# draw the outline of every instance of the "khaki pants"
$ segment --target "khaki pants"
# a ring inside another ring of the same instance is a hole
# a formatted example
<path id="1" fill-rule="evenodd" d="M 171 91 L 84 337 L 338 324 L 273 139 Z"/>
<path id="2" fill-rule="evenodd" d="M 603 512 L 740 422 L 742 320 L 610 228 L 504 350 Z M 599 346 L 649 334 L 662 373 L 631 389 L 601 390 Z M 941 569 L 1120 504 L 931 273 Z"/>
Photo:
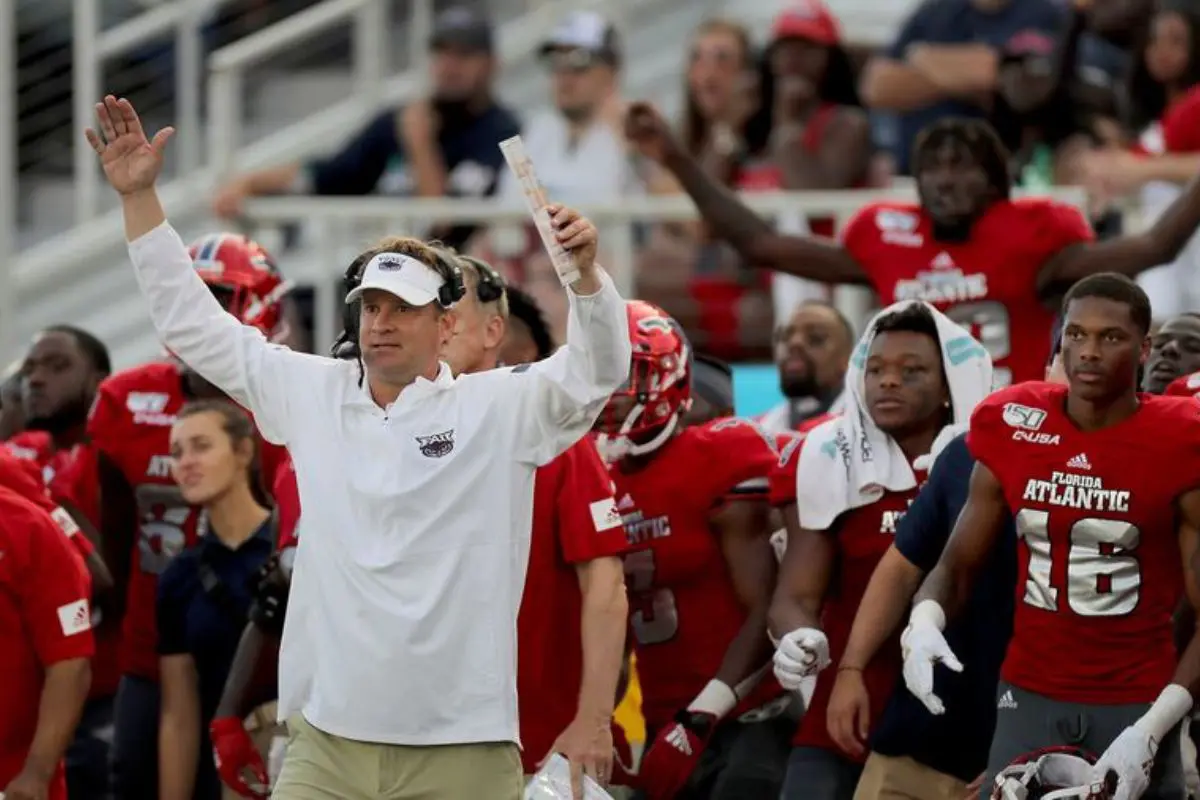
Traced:
<path id="1" fill-rule="evenodd" d="M 962 800 L 966 797 L 968 785 L 955 777 L 938 772 L 907 757 L 890 757 L 871 752 L 865 765 L 854 795 L 854 800 Z"/>
<path id="2" fill-rule="evenodd" d="M 518 747 L 511 742 L 432 746 L 402 746 L 353 741 L 325 733 L 312 726 L 299 714 L 288 720 L 288 746 L 281 773 L 272 794 L 273 800 L 520 800 L 525 787 Z"/>

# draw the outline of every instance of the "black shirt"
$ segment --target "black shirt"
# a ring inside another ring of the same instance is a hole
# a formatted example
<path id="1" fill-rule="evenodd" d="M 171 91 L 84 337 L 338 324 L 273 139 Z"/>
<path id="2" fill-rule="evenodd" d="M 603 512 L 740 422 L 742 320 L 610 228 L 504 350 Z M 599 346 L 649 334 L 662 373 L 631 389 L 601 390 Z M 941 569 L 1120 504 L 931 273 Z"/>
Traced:
<path id="1" fill-rule="evenodd" d="M 198 677 L 202 727 L 200 756 L 194 797 L 204 800 L 220 796 L 220 783 L 215 771 L 207 728 L 218 706 L 236 650 L 246 623 L 259 570 L 272 554 L 275 546 L 275 522 L 271 517 L 251 537 L 233 551 L 210 533 L 175 558 L 159 578 L 157 593 L 158 652 L 160 656 L 190 655 L 194 660 Z M 217 588 L 204 588 L 206 580 Z"/>
<path id="2" fill-rule="evenodd" d="M 941 667 L 935 668 L 935 692 L 947 708 L 943 715 L 934 716 L 899 682 L 872 736 L 872 750 L 886 756 L 908 756 L 922 764 L 966 782 L 972 781 L 986 766 L 996 715 L 996 686 L 1012 628 L 1016 571 L 1016 539 L 1011 522 L 997 543 L 986 566 L 979 573 L 966 607 L 944 632 L 949 645 L 965 668 L 959 675 Z M 969 482 L 974 463 L 963 435 L 950 442 L 938 457 L 927 482 L 899 524 L 894 543 L 900 554 L 927 573 L 935 567 L 969 494 Z"/>

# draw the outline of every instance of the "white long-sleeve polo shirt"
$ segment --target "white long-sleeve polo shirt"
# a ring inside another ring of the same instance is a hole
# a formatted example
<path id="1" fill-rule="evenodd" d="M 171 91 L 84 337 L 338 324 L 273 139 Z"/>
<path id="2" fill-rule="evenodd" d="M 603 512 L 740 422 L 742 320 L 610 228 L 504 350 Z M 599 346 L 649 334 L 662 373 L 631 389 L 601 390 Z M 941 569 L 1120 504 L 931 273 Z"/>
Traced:
<path id="1" fill-rule="evenodd" d="M 274 344 L 224 311 L 194 270 L 182 240 L 166 222 L 128 245 L 155 327 L 165 346 L 195 371 L 250 410 L 266 440 L 287 446 L 293 458 L 304 517 L 304 542 L 297 557 L 290 602 L 305 618 L 285 636 L 280 678 L 281 698 L 289 695 L 289 682 L 306 682 L 302 712 L 311 724 L 328 733 L 360 741 L 420 745 L 518 740 L 516 685 L 516 619 L 528 560 L 534 472 L 587 433 L 608 398 L 628 377 L 631 355 L 625 304 L 606 275 L 598 294 L 571 297 L 567 345 L 535 365 L 453 377 L 445 363 L 435 381 L 418 379 L 385 411 L 359 385 L 356 363 L 294 352 Z M 303 676 L 286 674 L 297 663 L 289 648 L 307 664 Z"/>

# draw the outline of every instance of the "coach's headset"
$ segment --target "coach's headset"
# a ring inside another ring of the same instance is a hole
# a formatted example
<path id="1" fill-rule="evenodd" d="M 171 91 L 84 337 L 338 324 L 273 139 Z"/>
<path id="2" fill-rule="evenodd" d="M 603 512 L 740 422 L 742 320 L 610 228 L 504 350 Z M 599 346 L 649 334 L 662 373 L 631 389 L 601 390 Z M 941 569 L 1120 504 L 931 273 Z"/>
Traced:
<path id="1" fill-rule="evenodd" d="M 434 264 L 426 264 L 443 278 L 443 282 L 438 291 L 437 302 L 444 309 L 448 309 L 464 297 L 466 290 L 462 270 L 457 262 L 458 256 L 433 245 L 430 249 L 434 254 Z M 359 345 L 360 301 L 345 303 L 343 309 L 343 330 L 330 351 L 334 357 L 348 359 L 352 358 L 361 359 Z M 346 296 L 360 285 L 366 266 L 379 252 L 369 251 L 357 257 L 343 273 L 343 289 Z"/>

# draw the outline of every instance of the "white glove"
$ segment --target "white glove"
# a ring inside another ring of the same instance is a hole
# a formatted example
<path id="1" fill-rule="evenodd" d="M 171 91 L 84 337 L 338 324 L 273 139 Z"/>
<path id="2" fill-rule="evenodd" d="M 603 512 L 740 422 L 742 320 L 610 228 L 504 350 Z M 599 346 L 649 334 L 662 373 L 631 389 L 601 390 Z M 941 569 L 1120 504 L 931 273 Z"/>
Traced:
<path id="1" fill-rule="evenodd" d="M 1110 770 L 1118 775 L 1117 789 L 1111 800 L 1138 800 L 1149 786 L 1151 771 L 1157 749 L 1157 742 L 1145 731 L 1132 724 L 1123 730 L 1105 751 L 1093 769 L 1093 780 L 1102 780 Z"/>
<path id="2" fill-rule="evenodd" d="M 1095 766 L 1094 775 L 1101 780 L 1109 770 L 1118 775 L 1117 791 L 1112 800 L 1138 800 L 1149 786 L 1151 771 L 1159 744 L 1193 709 L 1193 697 L 1182 685 L 1172 683 L 1167 685 L 1144 715 L 1120 734 L 1109 746 Z"/>
<path id="3" fill-rule="evenodd" d="M 789 691 L 798 691 L 804 679 L 815 675 L 831 663 L 828 640 L 822 631 L 811 628 L 799 628 L 784 635 L 778 643 L 774 658 L 774 673 L 780 684 Z"/>
<path id="4" fill-rule="evenodd" d="M 944 612 L 936 601 L 926 600 L 918 604 L 911 613 L 909 623 L 901 638 L 903 657 L 903 676 L 908 690 L 925 705 L 932 714 L 939 715 L 945 712 L 944 704 L 933 692 L 933 668 L 935 663 L 940 663 L 955 672 L 961 672 L 963 667 L 949 647 L 942 633 L 945 622 Z"/>

